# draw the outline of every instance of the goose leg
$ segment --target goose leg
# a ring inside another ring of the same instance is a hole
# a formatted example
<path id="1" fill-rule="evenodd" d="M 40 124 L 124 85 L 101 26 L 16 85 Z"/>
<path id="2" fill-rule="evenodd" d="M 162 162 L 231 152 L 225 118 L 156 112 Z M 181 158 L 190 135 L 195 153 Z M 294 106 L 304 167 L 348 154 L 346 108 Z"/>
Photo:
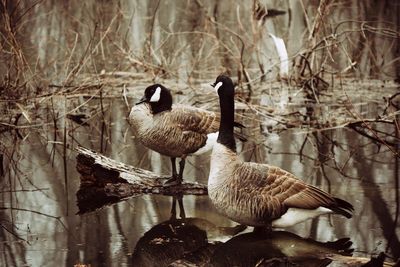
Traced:
<path id="1" fill-rule="evenodd" d="M 176 185 L 181 183 L 181 179 L 179 178 L 179 174 L 177 173 L 176 164 L 176 158 L 172 157 L 170 158 L 171 162 L 172 172 L 172 177 L 165 182 L 164 184 L 165 186 Z"/>
<path id="2" fill-rule="evenodd" d="M 169 159 L 171 160 L 172 174 L 172 178 L 177 177 L 176 162 L 176 158 L 172 157 Z"/>
<path id="3" fill-rule="evenodd" d="M 178 179 L 180 180 L 180 184 L 183 180 L 183 173 L 185 165 L 185 158 L 182 158 L 180 162 L 179 163 L 179 170 Z"/>

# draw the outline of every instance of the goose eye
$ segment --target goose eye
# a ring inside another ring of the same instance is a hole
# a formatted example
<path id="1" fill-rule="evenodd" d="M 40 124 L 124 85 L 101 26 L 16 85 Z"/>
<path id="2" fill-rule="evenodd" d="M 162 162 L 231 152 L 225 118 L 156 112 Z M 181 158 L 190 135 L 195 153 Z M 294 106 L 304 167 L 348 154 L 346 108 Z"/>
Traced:
<path id="1" fill-rule="evenodd" d="M 160 100 L 161 88 L 159 87 L 158 86 L 150 99 L 149 103 L 150 102 L 158 102 Z"/>

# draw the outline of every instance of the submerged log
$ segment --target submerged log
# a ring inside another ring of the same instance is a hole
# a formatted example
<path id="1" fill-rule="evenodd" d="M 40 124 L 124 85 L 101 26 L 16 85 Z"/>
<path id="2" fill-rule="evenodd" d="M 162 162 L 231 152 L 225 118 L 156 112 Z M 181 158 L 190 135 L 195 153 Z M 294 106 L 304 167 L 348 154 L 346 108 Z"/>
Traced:
<path id="1" fill-rule="evenodd" d="M 180 185 L 172 186 L 163 186 L 164 182 L 171 177 L 158 175 L 153 172 L 128 165 L 114 160 L 88 149 L 81 147 L 77 147 L 77 163 L 76 167 L 81 176 L 80 188 L 77 193 L 79 213 L 84 213 L 101 207 L 105 205 L 111 204 L 130 197 L 134 197 L 143 194 L 183 195 L 207 195 L 207 186 L 202 184 L 197 183 L 185 182 Z"/>

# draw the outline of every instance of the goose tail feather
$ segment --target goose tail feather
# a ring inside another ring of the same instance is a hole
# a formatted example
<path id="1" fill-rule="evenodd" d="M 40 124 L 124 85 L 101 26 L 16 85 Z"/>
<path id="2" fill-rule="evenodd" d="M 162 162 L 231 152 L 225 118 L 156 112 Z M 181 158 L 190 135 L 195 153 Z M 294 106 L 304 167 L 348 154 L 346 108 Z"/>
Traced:
<path id="1" fill-rule="evenodd" d="M 351 218 L 352 216 L 352 214 L 351 214 L 354 210 L 353 205 L 346 201 L 339 198 L 334 198 L 336 204 L 328 208 L 330 209 L 336 213 L 340 214 L 346 217 L 347 218 Z"/>

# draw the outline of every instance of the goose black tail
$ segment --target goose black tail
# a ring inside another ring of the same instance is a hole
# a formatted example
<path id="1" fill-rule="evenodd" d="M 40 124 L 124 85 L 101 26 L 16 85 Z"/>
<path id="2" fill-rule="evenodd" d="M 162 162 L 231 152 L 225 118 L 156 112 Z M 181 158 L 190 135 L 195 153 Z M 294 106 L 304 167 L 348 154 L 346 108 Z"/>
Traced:
<path id="1" fill-rule="evenodd" d="M 326 246 L 337 251 L 339 254 L 347 256 L 352 256 L 354 250 L 352 247 L 353 244 L 350 238 L 342 238 L 335 241 L 325 242 Z"/>
<path id="2" fill-rule="evenodd" d="M 331 210 L 344 216 L 347 218 L 351 218 L 352 217 L 352 213 L 354 210 L 354 209 L 353 205 L 346 201 L 339 198 L 334 198 L 335 202 L 336 205 L 332 206 L 334 207 L 330 207 Z"/>

